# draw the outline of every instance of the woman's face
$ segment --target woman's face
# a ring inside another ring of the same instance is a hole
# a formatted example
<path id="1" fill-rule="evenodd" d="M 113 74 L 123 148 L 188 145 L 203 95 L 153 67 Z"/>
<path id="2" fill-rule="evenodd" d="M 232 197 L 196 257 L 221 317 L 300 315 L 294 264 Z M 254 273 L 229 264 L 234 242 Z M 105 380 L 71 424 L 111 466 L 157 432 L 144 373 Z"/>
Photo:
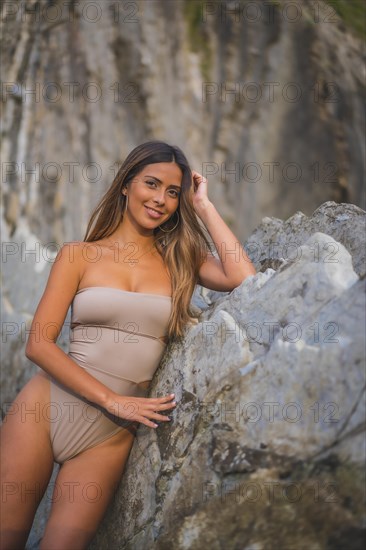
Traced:
<path id="1" fill-rule="evenodd" d="M 181 190 L 182 172 L 178 165 L 174 162 L 168 163 L 156 163 L 145 166 L 141 172 L 131 181 L 127 188 L 128 200 L 128 204 L 127 208 L 129 215 L 134 217 L 139 224 L 146 227 L 154 228 L 166 222 L 174 213 L 178 207 Z"/>

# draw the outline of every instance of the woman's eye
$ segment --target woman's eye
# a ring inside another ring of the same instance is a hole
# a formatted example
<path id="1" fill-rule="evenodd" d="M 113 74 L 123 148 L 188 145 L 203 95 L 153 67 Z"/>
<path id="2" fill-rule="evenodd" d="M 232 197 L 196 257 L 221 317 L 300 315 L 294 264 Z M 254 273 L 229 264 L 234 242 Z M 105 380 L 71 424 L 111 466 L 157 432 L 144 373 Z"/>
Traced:
<path id="1" fill-rule="evenodd" d="M 173 193 L 173 198 L 178 198 L 180 195 L 181 194 L 177 191 L 173 189 L 172 189 L 168 192 Z M 156 182 L 152 181 L 146 180 L 146 183 L 150 185 L 156 185 Z"/>

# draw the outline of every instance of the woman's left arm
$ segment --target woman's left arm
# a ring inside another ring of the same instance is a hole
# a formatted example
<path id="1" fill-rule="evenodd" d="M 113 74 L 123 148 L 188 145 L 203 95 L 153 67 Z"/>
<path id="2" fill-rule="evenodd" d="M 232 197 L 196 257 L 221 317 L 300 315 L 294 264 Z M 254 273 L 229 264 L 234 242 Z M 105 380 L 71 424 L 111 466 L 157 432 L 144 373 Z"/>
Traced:
<path id="1" fill-rule="evenodd" d="M 207 181 L 202 175 L 195 171 L 192 171 L 194 186 L 195 190 L 193 199 L 193 203 L 195 211 L 206 227 L 210 235 L 218 253 L 220 260 L 208 252 L 207 258 L 200 267 L 199 272 L 199 284 L 210 289 L 227 292 L 232 290 L 238 286 L 249 276 L 257 273 L 255 268 L 245 251 L 243 246 L 226 224 L 207 195 Z"/>

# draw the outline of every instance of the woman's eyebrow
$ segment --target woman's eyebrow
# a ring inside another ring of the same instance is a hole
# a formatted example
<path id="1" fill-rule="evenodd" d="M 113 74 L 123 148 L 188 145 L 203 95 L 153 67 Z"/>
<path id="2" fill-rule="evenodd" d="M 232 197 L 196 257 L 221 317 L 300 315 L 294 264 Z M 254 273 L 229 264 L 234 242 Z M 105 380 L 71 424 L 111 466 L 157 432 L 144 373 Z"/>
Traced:
<path id="1" fill-rule="evenodd" d="M 149 175 L 145 175 L 145 177 L 149 177 L 154 179 L 155 180 L 160 183 L 162 183 L 162 181 L 158 178 L 154 176 Z M 177 185 L 171 184 L 172 187 L 175 187 L 179 189 L 182 187 Z"/>

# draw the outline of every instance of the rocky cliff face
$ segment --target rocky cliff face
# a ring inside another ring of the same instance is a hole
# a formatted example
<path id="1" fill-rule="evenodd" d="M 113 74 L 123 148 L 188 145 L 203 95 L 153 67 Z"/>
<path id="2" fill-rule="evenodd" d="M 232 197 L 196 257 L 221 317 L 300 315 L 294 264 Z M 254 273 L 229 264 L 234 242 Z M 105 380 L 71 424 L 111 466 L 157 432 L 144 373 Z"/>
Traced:
<path id="1" fill-rule="evenodd" d="M 127 3 L 105 0 L 97 2 L 52 0 L 15 1 L 2 3 L 3 52 L 2 57 L 3 105 L 2 148 L 4 195 L 4 216 L 12 237 L 22 222 L 44 244 L 50 241 L 62 242 L 81 238 L 92 207 L 111 182 L 118 166 L 135 145 L 150 138 L 160 138 L 181 146 L 195 169 L 208 175 L 210 196 L 237 234 L 244 240 L 266 215 L 286 218 L 299 209 L 309 216 L 323 201 L 349 202 L 366 208 L 362 184 L 364 171 L 364 102 L 365 86 L 362 76 L 364 57 L 361 40 L 351 33 L 333 9 L 323 1 L 268 2 L 138 1 Z"/>
<path id="2" fill-rule="evenodd" d="M 258 271 L 230 293 L 220 293 L 197 287 L 193 300 L 199 314 L 198 324 L 188 330 L 183 344 L 168 347 L 151 387 L 151 397 L 175 392 L 178 404 L 169 423 L 162 423 L 155 431 L 141 424 L 120 486 L 89 550 L 123 549 L 127 550 L 224 548 L 228 550 L 282 548 L 359 549 L 364 538 L 365 389 L 365 212 L 353 205 L 330 203 L 322 204 L 309 218 L 299 211 L 286 221 L 266 217 L 244 245 Z M 50 502 L 45 496 L 27 548 L 36 550 Z"/>

